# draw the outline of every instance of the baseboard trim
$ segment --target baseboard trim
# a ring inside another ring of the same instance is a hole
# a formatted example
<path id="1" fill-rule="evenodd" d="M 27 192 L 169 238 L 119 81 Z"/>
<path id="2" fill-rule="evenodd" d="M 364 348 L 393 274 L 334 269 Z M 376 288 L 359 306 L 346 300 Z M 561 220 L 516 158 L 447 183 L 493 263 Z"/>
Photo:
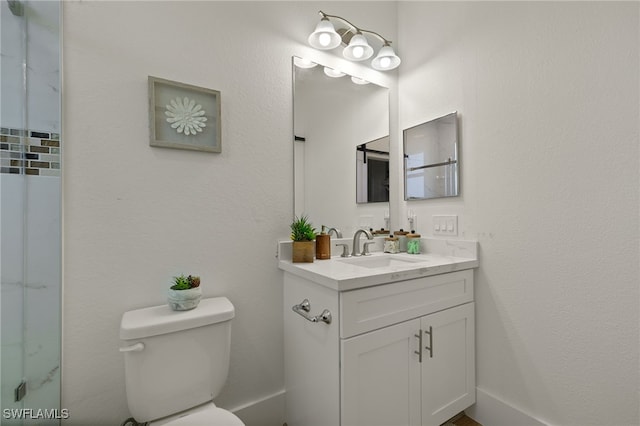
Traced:
<path id="1" fill-rule="evenodd" d="M 465 411 L 469 417 L 486 426 L 553 426 L 538 419 L 515 406 L 480 388 L 476 388 L 476 403 Z M 228 409 L 239 417 L 246 425 L 257 426 L 267 426 L 280 425 L 284 424 L 285 400 L 285 390 L 283 389 L 272 394 Z"/>
<path id="2" fill-rule="evenodd" d="M 272 394 L 229 409 L 232 412 L 242 420 L 245 425 L 256 426 L 267 426 L 282 425 L 284 422 L 285 390 L 283 389 Z"/>
<path id="3" fill-rule="evenodd" d="M 547 423 L 543 422 L 515 406 L 480 388 L 476 388 L 476 404 L 465 411 L 467 415 L 483 425 L 496 426 L 552 426 Z"/>

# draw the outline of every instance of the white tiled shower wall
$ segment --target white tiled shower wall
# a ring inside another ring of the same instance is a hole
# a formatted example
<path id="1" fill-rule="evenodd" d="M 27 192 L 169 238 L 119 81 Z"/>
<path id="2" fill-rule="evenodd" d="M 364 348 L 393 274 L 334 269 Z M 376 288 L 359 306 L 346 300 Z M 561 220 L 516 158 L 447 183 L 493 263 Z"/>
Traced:
<path id="1" fill-rule="evenodd" d="M 2 408 L 17 408 L 21 406 L 13 402 L 13 391 L 23 378 L 27 380 L 27 394 L 24 400 L 25 408 L 55 408 L 59 406 L 60 367 L 60 294 L 61 290 L 60 225 L 60 178 L 4 174 L 0 177 L 2 254 L 1 312 L 2 318 Z M 26 262 L 23 266 L 23 255 Z"/>
<path id="2" fill-rule="evenodd" d="M 60 304 L 61 280 L 60 86 L 59 25 L 59 1 L 23 1 L 24 16 L 14 16 L 4 1 L 0 8 L 2 38 L 0 94 L 0 196 L 1 282 L 0 305 L 2 346 L 0 368 L 2 379 L 2 408 L 58 408 L 60 404 Z M 14 389 L 24 378 L 27 382 L 27 394 L 21 403 L 14 403 Z M 2 423 L 12 424 L 3 418 Z"/>

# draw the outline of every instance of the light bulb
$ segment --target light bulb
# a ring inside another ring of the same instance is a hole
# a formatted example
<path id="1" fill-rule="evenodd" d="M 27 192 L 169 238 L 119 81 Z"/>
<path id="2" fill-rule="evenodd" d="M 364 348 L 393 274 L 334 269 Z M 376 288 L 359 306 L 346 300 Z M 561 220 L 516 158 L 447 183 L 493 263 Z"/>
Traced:
<path id="1" fill-rule="evenodd" d="M 341 42 L 341 36 L 336 32 L 332 23 L 325 17 L 323 17 L 316 27 L 314 32 L 309 35 L 308 40 L 309 44 L 316 49 L 327 50 L 337 47 Z"/>
<path id="2" fill-rule="evenodd" d="M 391 70 L 396 68 L 400 65 L 401 61 L 399 57 L 395 53 L 391 47 L 387 42 L 380 50 L 378 54 L 375 59 L 371 63 L 373 68 L 380 71 L 384 71 Z"/>
<path id="3" fill-rule="evenodd" d="M 330 35 L 326 33 L 323 33 L 319 35 L 318 42 L 319 42 L 321 46 L 325 47 L 329 45 L 331 41 L 331 37 Z"/>
<path id="4" fill-rule="evenodd" d="M 343 56 L 347 59 L 354 61 L 361 61 L 367 59 L 372 56 L 373 52 L 373 48 L 369 45 L 365 37 L 358 31 L 351 39 L 348 46 L 343 50 Z"/>

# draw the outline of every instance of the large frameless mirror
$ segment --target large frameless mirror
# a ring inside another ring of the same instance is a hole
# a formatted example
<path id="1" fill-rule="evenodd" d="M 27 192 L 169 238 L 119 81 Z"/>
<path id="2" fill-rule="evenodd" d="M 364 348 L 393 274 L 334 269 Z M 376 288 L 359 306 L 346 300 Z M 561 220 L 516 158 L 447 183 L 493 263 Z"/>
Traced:
<path id="1" fill-rule="evenodd" d="M 378 229 L 383 228 L 388 229 L 389 203 L 388 167 L 389 123 L 389 94 L 387 88 L 343 75 L 321 65 L 313 64 L 308 65 L 299 58 L 294 58 L 293 74 L 294 82 L 294 215 L 307 215 L 317 228 L 323 225 L 340 228 L 346 236 L 361 227 Z M 368 182 L 358 178 L 365 175 L 376 186 L 370 190 L 356 190 Z M 366 169 L 359 164 L 366 152 Z"/>
<path id="2" fill-rule="evenodd" d="M 446 115 L 403 130 L 405 200 L 421 200 L 426 199 L 459 196 L 459 162 L 458 153 L 459 149 L 457 117 L 457 111 Z"/>

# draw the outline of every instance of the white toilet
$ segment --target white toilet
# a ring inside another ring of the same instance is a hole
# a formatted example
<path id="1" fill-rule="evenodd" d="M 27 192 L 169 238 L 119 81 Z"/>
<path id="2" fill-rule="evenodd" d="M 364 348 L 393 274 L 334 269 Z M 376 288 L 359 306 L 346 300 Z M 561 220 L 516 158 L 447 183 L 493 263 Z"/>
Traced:
<path id="1" fill-rule="evenodd" d="M 152 425 L 183 426 L 191 425 L 198 426 L 206 425 L 235 426 L 243 425 L 242 421 L 232 413 L 215 406 L 212 399 L 218 395 L 226 380 L 229 368 L 231 320 L 234 316 L 234 307 L 226 297 L 202 299 L 197 308 L 189 311 L 173 311 L 166 305 L 147 308 L 126 312 L 122 317 L 120 335 L 126 346 L 120 348 L 125 358 L 126 391 L 129 410 L 138 423 L 148 422 Z"/>

